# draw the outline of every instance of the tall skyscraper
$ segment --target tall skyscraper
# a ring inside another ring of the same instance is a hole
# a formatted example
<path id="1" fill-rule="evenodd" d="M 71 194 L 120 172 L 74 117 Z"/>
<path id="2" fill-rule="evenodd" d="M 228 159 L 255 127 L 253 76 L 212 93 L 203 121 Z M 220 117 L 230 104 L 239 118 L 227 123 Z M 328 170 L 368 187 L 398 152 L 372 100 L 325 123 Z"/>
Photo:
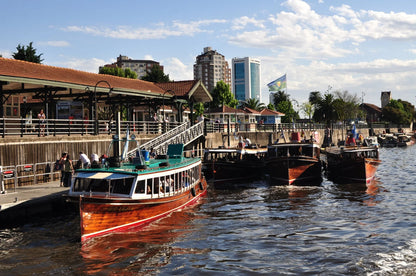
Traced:
<path id="1" fill-rule="evenodd" d="M 231 71 L 228 64 L 223 55 L 214 50 L 210 47 L 205 47 L 204 52 L 196 57 L 196 62 L 194 65 L 194 80 L 201 80 L 206 87 L 209 92 L 212 92 L 218 81 L 223 81 L 229 85 L 231 85 Z"/>
<path id="2" fill-rule="evenodd" d="M 251 98 L 257 99 L 261 102 L 260 76 L 260 60 L 255 59 L 248 57 L 243 58 L 232 58 L 232 91 L 236 99 L 240 101 L 244 101 Z"/>

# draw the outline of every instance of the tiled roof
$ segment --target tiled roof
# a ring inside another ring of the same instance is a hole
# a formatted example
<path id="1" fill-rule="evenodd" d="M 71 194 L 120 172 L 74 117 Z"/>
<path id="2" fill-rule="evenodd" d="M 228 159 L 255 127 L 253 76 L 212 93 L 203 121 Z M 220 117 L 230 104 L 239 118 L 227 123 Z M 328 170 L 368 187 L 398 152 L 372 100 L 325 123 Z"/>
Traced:
<path id="1" fill-rule="evenodd" d="M 163 89 L 165 91 L 171 90 L 174 91 L 175 95 L 178 96 L 183 96 L 187 94 L 198 82 L 198 80 L 187 80 L 185 81 L 179 81 L 163 83 L 156 83 L 156 85 Z"/>
<path id="2" fill-rule="evenodd" d="M 45 65 L 12 59 L 0 58 L 0 76 L 24 78 L 28 79 L 49 81 L 66 84 L 72 84 L 93 87 L 101 80 L 108 82 L 112 88 L 115 88 L 121 90 L 126 89 L 160 94 L 164 92 L 163 89 L 151 82 L 135 79 L 131 79 L 108 75 L 91 73 L 72 69 Z M 103 82 L 96 87 L 109 87 Z"/>
<path id="3" fill-rule="evenodd" d="M 224 105 L 224 106 L 216 108 L 213 108 L 209 109 L 209 113 L 221 113 L 234 114 L 238 113 L 239 114 L 244 114 L 245 112 L 243 110 L 237 109 Z"/>
<path id="4" fill-rule="evenodd" d="M 377 112 L 381 112 L 380 113 L 382 112 L 381 108 L 373 104 L 367 103 L 363 103 L 364 106 Z"/>
<path id="5" fill-rule="evenodd" d="M 270 115 L 285 116 L 285 114 L 277 111 L 271 110 L 267 108 L 263 109 L 260 113 L 262 114 L 260 115 L 266 115 L 264 116 Z"/>
<path id="6" fill-rule="evenodd" d="M 247 113 L 256 115 L 260 115 L 260 112 L 256 110 L 246 107 L 244 107 L 243 110 Z"/>

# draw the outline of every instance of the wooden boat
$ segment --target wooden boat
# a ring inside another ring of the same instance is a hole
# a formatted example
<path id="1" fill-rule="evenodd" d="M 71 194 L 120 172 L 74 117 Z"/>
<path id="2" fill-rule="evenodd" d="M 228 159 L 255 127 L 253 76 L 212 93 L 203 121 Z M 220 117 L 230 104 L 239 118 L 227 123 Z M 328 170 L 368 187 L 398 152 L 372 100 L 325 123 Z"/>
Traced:
<path id="1" fill-rule="evenodd" d="M 204 173 L 208 180 L 213 182 L 216 188 L 227 188 L 237 186 L 242 183 L 260 178 L 263 174 L 264 168 L 264 158 L 268 148 L 256 148 L 213 148 L 205 149 L 204 154 L 203 163 L 205 168 Z"/>
<path id="2" fill-rule="evenodd" d="M 339 183 L 362 183 L 369 184 L 375 177 L 377 168 L 381 161 L 379 158 L 379 151 L 377 147 L 330 147 L 332 148 L 327 148 L 325 153 L 327 170 L 329 179 Z"/>
<path id="3" fill-rule="evenodd" d="M 162 159 L 152 159 L 143 162 L 143 156 L 139 154 L 129 162 L 119 162 L 118 158 L 108 160 L 105 166 L 96 168 L 78 170 L 75 175 L 68 196 L 73 201 L 79 202 L 81 240 L 84 241 L 90 238 L 106 234 L 115 231 L 124 231 L 140 225 L 148 223 L 167 215 L 174 211 L 193 203 L 207 192 L 207 184 L 201 173 L 202 162 L 200 158 L 183 158 L 183 144 L 173 144 L 168 146 L 167 155 Z"/>
<path id="4" fill-rule="evenodd" d="M 312 140 L 305 142 L 298 142 L 295 139 L 294 142 L 273 144 L 268 146 L 268 150 L 265 161 L 266 169 L 266 173 L 270 176 L 270 185 L 294 185 L 305 186 L 320 185 L 322 181 L 320 154 L 320 148 L 318 144 Z"/>

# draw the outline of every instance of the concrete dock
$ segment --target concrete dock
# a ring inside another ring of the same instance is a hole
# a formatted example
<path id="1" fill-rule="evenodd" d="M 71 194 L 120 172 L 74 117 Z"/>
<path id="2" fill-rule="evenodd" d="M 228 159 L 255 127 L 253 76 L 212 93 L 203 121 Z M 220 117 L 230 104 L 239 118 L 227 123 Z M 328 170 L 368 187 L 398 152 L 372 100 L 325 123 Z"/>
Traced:
<path id="1" fill-rule="evenodd" d="M 68 193 L 69 187 L 59 187 L 59 180 L 27 186 L 17 187 L 15 192 L 13 189 L 4 194 L 0 194 L 0 227 L 5 227 L 17 225 L 27 222 L 39 216 L 52 213 L 66 208 L 67 204 L 65 201 L 64 195 Z"/>

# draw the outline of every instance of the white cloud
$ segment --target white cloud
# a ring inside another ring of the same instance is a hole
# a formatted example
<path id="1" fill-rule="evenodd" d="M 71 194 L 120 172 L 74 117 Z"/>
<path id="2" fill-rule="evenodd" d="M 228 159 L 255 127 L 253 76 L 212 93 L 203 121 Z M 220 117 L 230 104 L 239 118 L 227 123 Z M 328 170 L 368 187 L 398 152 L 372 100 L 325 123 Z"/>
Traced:
<path id="1" fill-rule="evenodd" d="M 11 51 L 7 50 L 1 50 L 0 48 L 0 55 L 4 58 L 12 58 L 12 54 L 13 54 Z"/>
<path id="2" fill-rule="evenodd" d="M 237 18 L 232 21 L 232 27 L 230 27 L 234 30 L 239 30 L 243 29 L 248 25 L 252 25 L 259 28 L 263 28 L 265 27 L 263 23 L 265 21 L 263 20 L 258 20 L 254 18 L 246 17 L 248 16 L 242 16 L 244 17 Z"/>
<path id="3" fill-rule="evenodd" d="M 193 65 L 187 65 L 183 63 L 180 59 L 175 57 L 172 57 L 160 63 L 163 64 L 165 74 L 169 74 L 169 78 L 172 80 L 178 81 L 183 80 L 192 80 L 193 78 Z"/>
<path id="4" fill-rule="evenodd" d="M 69 26 L 61 29 L 68 32 L 79 32 L 92 35 L 120 39 L 136 39 L 140 40 L 155 39 L 162 39 L 173 36 L 175 37 L 180 36 L 192 36 L 198 33 L 210 32 L 201 27 L 212 24 L 225 23 L 225 20 L 201 20 L 199 21 L 192 21 L 187 23 L 183 23 L 178 21 L 173 22 L 171 26 L 167 26 L 163 23 L 158 23 L 155 28 L 151 27 L 147 28 L 141 28 L 129 26 L 119 26 L 112 28 L 109 27 L 105 28 L 94 26 Z"/>
<path id="5" fill-rule="evenodd" d="M 94 73 L 98 73 L 99 67 L 105 65 L 103 64 L 108 64 L 114 62 L 114 60 L 110 60 L 106 61 L 101 59 L 94 58 L 86 59 L 80 59 L 72 58 L 62 62 L 58 62 L 51 64 L 50 65 L 68 68 L 84 71 Z"/>
<path id="6" fill-rule="evenodd" d="M 40 45 L 43 45 L 55 47 L 66 47 L 70 45 L 69 42 L 65 41 L 42 41 L 37 43 Z"/>

